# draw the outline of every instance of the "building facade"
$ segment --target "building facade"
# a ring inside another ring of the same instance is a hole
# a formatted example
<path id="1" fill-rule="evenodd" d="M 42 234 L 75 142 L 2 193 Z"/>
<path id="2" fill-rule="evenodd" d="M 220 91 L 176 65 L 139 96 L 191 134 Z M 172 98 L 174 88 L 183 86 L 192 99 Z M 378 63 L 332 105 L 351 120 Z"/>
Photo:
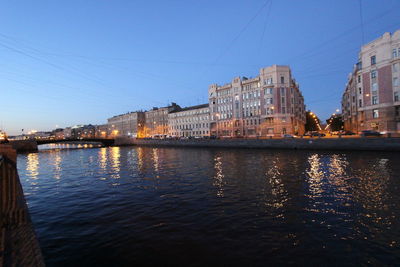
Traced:
<path id="1" fill-rule="evenodd" d="M 143 137 L 152 137 L 164 135 L 168 135 L 168 114 L 171 112 L 176 111 L 181 109 L 180 106 L 175 103 L 173 103 L 166 107 L 159 107 L 161 108 L 155 107 L 150 110 L 145 112 L 145 126 L 143 130 Z"/>
<path id="2" fill-rule="evenodd" d="M 108 129 L 111 129 L 108 124 L 103 124 L 99 125 L 96 125 L 95 128 L 95 138 L 108 138 L 110 134 L 110 130 Z"/>
<path id="3" fill-rule="evenodd" d="M 209 104 L 204 104 L 195 106 L 187 107 L 180 110 L 173 111 L 168 114 L 169 135 L 175 137 L 203 137 L 210 136 L 210 120 Z"/>
<path id="4" fill-rule="evenodd" d="M 139 137 L 143 137 L 143 131 L 145 123 L 145 112 L 140 111 L 136 111 L 114 116 L 106 121 L 108 126 L 107 136 L 115 137 L 116 136 L 126 136 Z"/>
<path id="5" fill-rule="evenodd" d="M 361 47 L 358 63 L 354 67 L 353 72 L 349 75 L 346 87 L 342 97 L 342 107 L 345 130 L 356 132 L 364 130 L 374 130 L 382 132 L 395 133 L 400 133 L 400 30 L 397 30 L 394 34 L 386 33 L 379 38 Z"/>
<path id="6" fill-rule="evenodd" d="M 214 84 L 209 87 L 210 128 L 211 134 L 215 136 L 238 137 L 253 137 L 282 136 L 282 134 L 304 134 L 305 124 L 305 110 L 304 99 L 298 85 L 293 78 L 289 66 L 283 66 L 273 65 L 273 66 L 262 68 L 258 76 L 254 78 L 238 77 L 234 78 L 232 82 L 221 86 Z"/>

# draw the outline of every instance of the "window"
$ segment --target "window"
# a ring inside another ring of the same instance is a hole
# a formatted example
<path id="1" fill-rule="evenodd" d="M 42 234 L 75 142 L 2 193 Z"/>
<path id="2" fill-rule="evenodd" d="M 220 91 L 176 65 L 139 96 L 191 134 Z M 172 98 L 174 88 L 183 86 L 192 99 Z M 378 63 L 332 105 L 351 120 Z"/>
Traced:
<path id="1" fill-rule="evenodd" d="M 359 84 L 361 81 L 361 75 L 358 75 L 357 79 Z"/>
<path id="2" fill-rule="evenodd" d="M 399 86 L 399 79 L 396 77 L 394 77 L 393 80 L 393 85 L 395 86 Z"/>
<path id="3" fill-rule="evenodd" d="M 373 111 L 372 109 L 373 114 L 373 118 L 379 118 L 379 110 L 378 109 L 374 109 Z"/>
<path id="4" fill-rule="evenodd" d="M 267 104 L 273 104 L 273 98 L 267 98 L 266 101 Z"/>
<path id="5" fill-rule="evenodd" d="M 359 94 L 362 94 L 362 90 L 360 86 L 359 89 Z"/>
<path id="6" fill-rule="evenodd" d="M 397 72 L 399 69 L 399 63 L 395 63 L 394 65 L 393 63 L 392 70 L 393 72 Z"/>
<path id="7" fill-rule="evenodd" d="M 374 105 L 378 104 L 378 97 L 376 96 L 372 96 L 372 104 Z"/>
<path id="8" fill-rule="evenodd" d="M 395 109 L 395 114 L 396 116 L 400 116 L 400 107 L 398 106 L 396 106 Z"/>
<path id="9" fill-rule="evenodd" d="M 377 91 L 378 89 L 378 85 L 376 82 L 372 84 L 372 91 Z"/>
<path id="10" fill-rule="evenodd" d="M 376 77 L 376 70 L 372 70 L 374 71 L 371 71 L 371 79 L 375 79 Z"/>
<path id="11" fill-rule="evenodd" d="M 375 65 L 376 63 L 376 56 L 375 55 L 371 57 L 371 65 Z"/>
<path id="12" fill-rule="evenodd" d="M 362 107 L 362 101 L 363 100 L 359 99 L 359 107 Z"/>
<path id="13" fill-rule="evenodd" d="M 395 58 L 397 57 L 397 50 L 395 47 L 392 52 L 392 57 Z"/>
<path id="14" fill-rule="evenodd" d="M 281 108 L 282 114 L 285 114 L 286 112 L 286 108 L 284 107 Z"/>
<path id="15" fill-rule="evenodd" d="M 265 88 L 264 90 L 264 94 L 272 94 L 272 89 L 274 88 Z"/>
<path id="16" fill-rule="evenodd" d="M 394 93 L 394 101 L 399 101 L 400 99 L 400 95 L 398 91 L 397 91 L 395 92 Z"/>
<path id="17" fill-rule="evenodd" d="M 281 81 L 282 85 L 284 82 L 284 78 L 285 77 L 281 76 Z"/>

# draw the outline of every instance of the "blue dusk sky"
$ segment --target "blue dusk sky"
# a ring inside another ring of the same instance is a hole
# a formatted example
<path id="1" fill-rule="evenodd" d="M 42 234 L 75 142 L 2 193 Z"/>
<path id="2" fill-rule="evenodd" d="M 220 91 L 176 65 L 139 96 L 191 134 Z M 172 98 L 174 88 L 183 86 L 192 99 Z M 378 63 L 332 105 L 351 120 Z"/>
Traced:
<path id="1" fill-rule="evenodd" d="M 208 102 L 207 95 L 208 86 L 214 83 L 223 84 L 229 82 L 236 76 L 254 77 L 258 75 L 260 68 L 274 64 L 290 65 L 294 77 L 299 83 L 308 109 L 316 112 L 321 119 L 325 119 L 340 106 L 340 99 L 349 73 L 357 61 L 360 46 L 380 36 L 385 32 L 393 32 L 400 28 L 400 0 L 301 0 L 245 1 L 171 0 L 167 1 L 79 0 L 58 1 L 44 0 L 26 1 L 2 0 L 0 13 L 0 126 L 10 134 L 20 134 L 22 129 L 49 130 L 79 124 L 102 124 L 111 116 L 131 111 L 167 105 L 171 101 L 183 106 L 195 105 Z"/>

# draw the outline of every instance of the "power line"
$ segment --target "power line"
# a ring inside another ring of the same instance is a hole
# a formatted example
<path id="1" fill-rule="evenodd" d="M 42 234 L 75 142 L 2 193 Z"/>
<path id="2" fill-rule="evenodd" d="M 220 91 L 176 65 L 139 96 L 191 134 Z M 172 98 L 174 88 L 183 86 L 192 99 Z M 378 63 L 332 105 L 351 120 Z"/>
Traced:
<path id="1" fill-rule="evenodd" d="M 362 44 L 361 42 L 362 46 L 365 42 L 364 37 L 364 28 L 363 19 L 362 4 L 361 0 L 358 0 L 359 4 L 359 8 L 360 20 L 361 28 L 361 32 L 362 40 L 361 38 Z"/>

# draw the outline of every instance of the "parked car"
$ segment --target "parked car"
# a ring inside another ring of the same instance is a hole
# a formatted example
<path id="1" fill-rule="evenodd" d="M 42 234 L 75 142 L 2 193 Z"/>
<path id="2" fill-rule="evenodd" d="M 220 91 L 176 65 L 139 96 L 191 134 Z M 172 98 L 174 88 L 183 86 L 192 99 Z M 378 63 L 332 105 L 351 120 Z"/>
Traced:
<path id="1" fill-rule="evenodd" d="M 296 138 L 297 136 L 290 134 L 283 134 L 282 137 L 285 138 Z"/>
<path id="2" fill-rule="evenodd" d="M 351 131 L 345 131 L 341 134 L 344 135 L 355 135 L 355 133 Z"/>
<path id="3" fill-rule="evenodd" d="M 365 130 L 361 132 L 361 136 L 365 137 L 368 136 L 375 136 L 379 137 L 383 135 L 379 132 L 372 130 Z"/>
<path id="4" fill-rule="evenodd" d="M 312 132 L 311 135 L 311 136 L 320 137 L 324 137 L 327 136 L 323 133 L 316 132 Z"/>

